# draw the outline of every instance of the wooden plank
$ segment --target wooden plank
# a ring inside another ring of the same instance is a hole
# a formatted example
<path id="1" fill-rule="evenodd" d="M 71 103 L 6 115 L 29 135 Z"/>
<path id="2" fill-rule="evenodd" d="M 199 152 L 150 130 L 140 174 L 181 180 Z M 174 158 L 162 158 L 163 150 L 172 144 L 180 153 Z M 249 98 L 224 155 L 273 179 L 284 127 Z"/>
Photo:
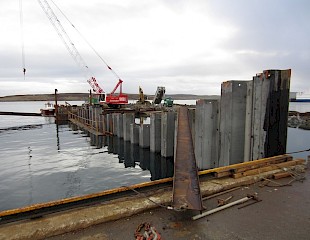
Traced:
<path id="1" fill-rule="evenodd" d="M 292 157 L 292 156 L 285 154 L 286 155 L 282 155 L 266 158 L 261 159 L 247 162 L 240 163 L 222 167 L 205 170 L 199 172 L 199 176 L 200 175 L 211 173 L 214 173 L 229 172 L 235 171 L 235 169 L 244 168 L 251 166 L 254 166 L 261 163 L 267 163 L 278 159 L 291 159 Z M 286 160 L 282 160 L 284 161 Z"/>
<path id="2" fill-rule="evenodd" d="M 219 178 L 231 176 L 233 173 L 230 171 L 227 171 L 223 172 L 215 172 L 214 175 L 216 178 Z"/>
<path id="3" fill-rule="evenodd" d="M 232 170 L 234 174 L 235 173 L 238 173 L 243 172 L 254 169 L 263 167 L 267 165 L 273 164 L 277 164 L 283 162 L 292 161 L 293 159 L 293 157 L 291 156 L 284 156 L 286 157 L 282 157 L 271 159 L 270 161 L 257 163 L 257 164 L 249 166 L 238 168 Z M 282 154 L 281 156 L 283 156 Z M 253 162 L 255 162 L 254 160 Z"/>
<path id="4" fill-rule="evenodd" d="M 293 166 L 298 165 L 305 163 L 305 160 L 303 159 L 296 159 L 296 160 L 285 162 L 268 166 L 256 169 L 245 171 L 247 172 L 244 172 L 233 174 L 233 178 L 240 178 L 242 177 L 254 175 L 269 171 L 275 170 L 278 169 L 285 167 Z"/>
<path id="5" fill-rule="evenodd" d="M 291 175 L 291 173 L 287 172 L 279 172 L 281 173 L 277 173 L 273 174 L 272 178 L 276 180 L 277 179 L 285 178 L 286 177 L 290 177 Z"/>

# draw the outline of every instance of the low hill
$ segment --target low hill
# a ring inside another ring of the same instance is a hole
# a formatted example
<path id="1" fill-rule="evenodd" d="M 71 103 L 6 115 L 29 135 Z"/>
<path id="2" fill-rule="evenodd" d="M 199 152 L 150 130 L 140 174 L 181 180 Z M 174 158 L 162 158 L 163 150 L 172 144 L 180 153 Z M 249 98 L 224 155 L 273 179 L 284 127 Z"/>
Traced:
<path id="1" fill-rule="evenodd" d="M 54 101 L 54 94 L 29 94 L 25 95 L 13 95 L 0 97 L 0 102 L 5 102 L 26 101 Z M 89 94 L 87 93 L 59 93 L 56 98 L 60 101 L 84 101 L 88 99 Z M 177 100 L 181 100 L 210 99 L 219 98 L 219 96 L 211 95 L 202 95 L 182 94 L 169 94 L 165 95 L 168 97 L 172 97 L 172 99 Z M 128 94 L 129 100 L 136 100 L 139 98 L 138 94 Z M 148 95 L 148 100 L 152 100 L 154 96 L 152 95 Z"/>

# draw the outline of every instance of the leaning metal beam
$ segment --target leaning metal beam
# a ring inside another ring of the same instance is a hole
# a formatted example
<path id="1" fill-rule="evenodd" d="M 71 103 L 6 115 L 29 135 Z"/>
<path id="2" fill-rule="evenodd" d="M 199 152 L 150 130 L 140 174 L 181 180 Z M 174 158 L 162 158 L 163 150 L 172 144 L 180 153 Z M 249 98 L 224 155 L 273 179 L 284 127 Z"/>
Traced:
<path id="1" fill-rule="evenodd" d="M 200 190 L 199 180 L 194 151 L 192 137 L 190 128 L 188 111 L 187 107 L 183 106 L 179 108 L 178 114 L 177 133 L 176 141 L 175 160 L 174 170 L 173 191 L 173 202 L 172 204 L 175 209 L 182 209 L 203 210 L 202 199 L 201 195 Z"/>

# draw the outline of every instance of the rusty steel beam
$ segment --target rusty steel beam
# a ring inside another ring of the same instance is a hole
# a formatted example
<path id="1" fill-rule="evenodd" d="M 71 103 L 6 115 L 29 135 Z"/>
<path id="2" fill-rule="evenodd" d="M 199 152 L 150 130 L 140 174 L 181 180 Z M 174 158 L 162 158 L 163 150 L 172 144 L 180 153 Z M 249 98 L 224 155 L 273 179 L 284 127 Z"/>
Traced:
<path id="1" fill-rule="evenodd" d="M 203 210 L 202 199 L 200 189 L 198 173 L 194 151 L 192 138 L 189 121 L 189 116 L 187 107 L 183 106 L 179 108 L 178 113 L 177 136 L 176 141 L 175 160 L 174 169 L 173 192 L 173 202 L 172 204 L 175 209 L 182 209 Z"/>

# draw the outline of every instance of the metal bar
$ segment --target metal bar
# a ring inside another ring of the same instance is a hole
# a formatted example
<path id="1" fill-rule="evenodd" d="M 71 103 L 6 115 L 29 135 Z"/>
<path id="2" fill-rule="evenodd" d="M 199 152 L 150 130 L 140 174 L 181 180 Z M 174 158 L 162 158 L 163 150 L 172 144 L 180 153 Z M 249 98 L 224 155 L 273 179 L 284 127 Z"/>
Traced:
<path id="1" fill-rule="evenodd" d="M 196 220 L 201 218 L 212 214 L 225 209 L 231 207 L 235 205 L 241 204 L 253 198 L 251 197 L 247 197 L 249 196 L 245 197 L 236 201 L 230 203 L 217 208 L 211 210 L 198 215 L 192 217 L 193 220 Z"/>
<path id="2" fill-rule="evenodd" d="M 202 199 L 200 189 L 198 173 L 191 134 L 188 115 L 188 111 L 187 107 L 183 106 L 179 108 L 178 114 L 177 135 L 176 141 L 175 160 L 174 170 L 173 193 L 173 204 L 172 204 L 175 209 L 184 209 L 203 210 Z"/>
<path id="3" fill-rule="evenodd" d="M 235 191 L 239 189 L 241 189 L 241 187 L 234 187 L 236 188 L 229 189 L 225 191 L 220 192 L 206 197 L 202 198 L 202 200 L 206 200 L 219 196 L 230 192 Z"/>

